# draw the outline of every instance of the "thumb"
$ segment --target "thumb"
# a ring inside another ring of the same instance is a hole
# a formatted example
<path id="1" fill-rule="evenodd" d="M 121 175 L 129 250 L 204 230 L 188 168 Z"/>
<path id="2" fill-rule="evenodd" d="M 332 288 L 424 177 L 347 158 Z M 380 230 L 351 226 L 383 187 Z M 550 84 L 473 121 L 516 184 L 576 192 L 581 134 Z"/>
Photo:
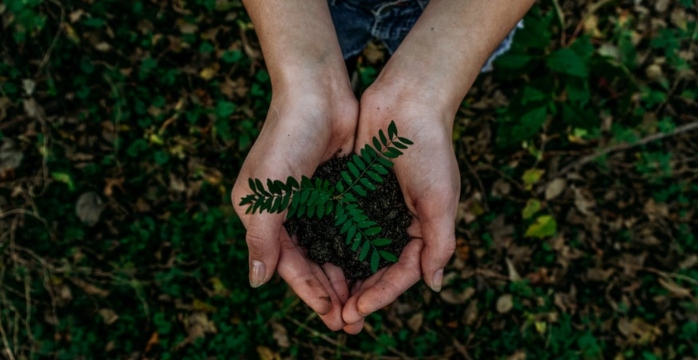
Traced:
<path id="1" fill-rule="evenodd" d="M 421 220 L 421 229 L 425 246 L 421 256 L 421 260 L 424 282 L 435 291 L 440 291 L 443 283 L 443 272 L 446 265 L 455 251 L 455 219 L 447 215 L 439 218 L 432 218 Z"/>
<path id="2" fill-rule="evenodd" d="M 254 216 L 250 217 L 247 226 L 246 241 L 249 252 L 249 278 L 250 286 L 255 288 L 267 283 L 275 271 L 279 259 L 280 247 L 280 231 L 286 231 L 281 229 L 283 220 L 283 215 L 275 214 L 257 214 Z"/>

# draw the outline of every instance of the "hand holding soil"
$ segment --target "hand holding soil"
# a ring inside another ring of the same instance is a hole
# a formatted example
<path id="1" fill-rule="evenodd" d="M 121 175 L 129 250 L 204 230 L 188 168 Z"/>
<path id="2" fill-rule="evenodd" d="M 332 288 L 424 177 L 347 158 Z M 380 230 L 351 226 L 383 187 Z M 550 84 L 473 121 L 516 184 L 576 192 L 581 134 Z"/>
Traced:
<path id="1" fill-rule="evenodd" d="M 279 90 L 274 95 L 268 116 L 261 133 L 245 161 L 232 192 L 233 204 L 247 230 L 246 240 L 249 248 L 250 284 L 257 287 L 267 282 L 276 270 L 302 300 L 318 313 L 329 328 L 336 330 L 344 326 L 341 316 L 342 307 L 348 296 L 348 287 L 341 271 L 335 266 L 328 264 L 321 267 L 307 258 L 283 227 L 284 214 L 266 214 L 247 215 L 244 208 L 238 206 L 240 198 L 250 193 L 247 178 L 285 178 L 291 176 L 311 175 L 319 164 L 339 153 L 352 152 L 358 107 L 352 95 L 344 97 L 345 101 L 331 101 L 325 93 L 312 97 L 310 92 L 284 92 Z"/>

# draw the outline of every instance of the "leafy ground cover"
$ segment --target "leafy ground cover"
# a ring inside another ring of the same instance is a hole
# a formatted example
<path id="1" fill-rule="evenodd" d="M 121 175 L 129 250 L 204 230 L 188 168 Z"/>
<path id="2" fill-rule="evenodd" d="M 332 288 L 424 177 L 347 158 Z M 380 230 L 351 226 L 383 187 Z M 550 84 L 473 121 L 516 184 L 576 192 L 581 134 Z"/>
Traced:
<path id="1" fill-rule="evenodd" d="M 495 72 L 481 76 L 458 112 L 454 137 L 463 179 L 456 254 L 446 270 L 446 286 L 439 295 L 418 284 L 392 305 L 369 317 L 367 327 L 358 337 L 327 332 L 317 318 L 277 279 L 256 291 L 248 288 L 244 231 L 233 213 L 228 195 L 238 169 L 259 130 L 270 99 L 270 84 L 252 26 L 239 1 L 115 1 L 10 0 L 0 4 L 0 144 L 0 352 L 5 358 L 116 359 L 299 358 L 698 359 L 698 224 L 695 201 L 698 197 L 698 119 L 696 65 L 698 32 L 695 3 L 687 0 L 633 1 L 540 1 L 529 14 L 511 52 L 497 62 Z M 380 46 L 372 45 L 362 56 L 355 79 L 364 87 L 375 77 L 386 57 Z"/>

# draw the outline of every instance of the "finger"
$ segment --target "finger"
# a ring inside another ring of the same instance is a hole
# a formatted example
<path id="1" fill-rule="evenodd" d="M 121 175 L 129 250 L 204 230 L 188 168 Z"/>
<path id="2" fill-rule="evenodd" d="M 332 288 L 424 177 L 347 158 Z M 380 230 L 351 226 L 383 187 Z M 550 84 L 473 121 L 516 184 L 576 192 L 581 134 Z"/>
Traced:
<path id="1" fill-rule="evenodd" d="M 364 319 L 362 318 L 359 322 L 352 324 L 348 324 L 344 326 L 343 330 L 348 334 L 354 335 L 359 333 L 362 331 L 364 323 Z"/>
<path id="2" fill-rule="evenodd" d="M 424 244 L 424 249 L 421 254 L 421 266 L 425 283 L 436 292 L 440 291 L 443 283 L 443 274 L 444 268 L 453 254 L 456 246 L 455 231 L 455 219 L 446 216 L 439 218 L 434 218 L 421 221 L 421 226 Z"/>
<path id="3" fill-rule="evenodd" d="M 319 314 L 320 318 L 331 331 L 337 331 L 342 329 L 346 324 L 342 319 L 342 307 L 343 301 L 341 301 L 338 295 L 334 290 L 330 281 L 327 276 L 319 265 L 311 263 L 311 266 L 316 277 L 328 294 L 329 294 L 331 306 L 330 311 L 326 314 Z"/>
<path id="4" fill-rule="evenodd" d="M 358 298 L 356 306 L 359 314 L 366 316 L 378 310 L 391 303 L 398 297 L 413 285 L 420 280 L 421 275 L 420 270 L 420 257 L 423 247 L 423 242 L 419 239 L 414 239 L 405 247 L 397 263 L 390 266 L 387 270 L 376 283 L 366 289 Z"/>
<path id="5" fill-rule="evenodd" d="M 246 241 L 249 252 L 249 279 L 250 285 L 254 288 L 258 287 L 269 281 L 273 274 L 279 260 L 280 246 L 279 241 L 283 219 L 283 217 L 277 214 L 258 214 L 248 219 L 247 226 Z"/>
<path id="6" fill-rule="evenodd" d="M 353 324 L 358 322 L 368 315 L 387 305 L 392 302 L 420 279 L 420 272 L 419 268 L 420 260 L 419 254 L 423 247 L 423 242 L 419 239 L 414 239 L 404 249 L 397 263 L 383 269 L 364 281 L 359 288 L 355 290 L 349 300 L 345 303 L 342 315 L 344 322 L 348 324 Z"/>
<path id="7" fill-rule="evenodd" d="M 289 285 L 298 296 L 312 309 L 320 315 L 328 314 L 332 309 L 332 299 L 329 293 L 318 278 L 306 259 L 288 235 L 287 234 L 281 238 L 281 251 L 277 270 L 279 274 Z"/>
<path id="8" fill-rule="evenodd" d="M 349 291 L 347 282 L 343 272 L 341 268 L 335 265 L 327 263 L 328 264 L 323 265 L 322 268 L 330 282 L 332 287 L 337 295 L 339 300 L 342 305 L 348 300 L 349 296 Z"/>

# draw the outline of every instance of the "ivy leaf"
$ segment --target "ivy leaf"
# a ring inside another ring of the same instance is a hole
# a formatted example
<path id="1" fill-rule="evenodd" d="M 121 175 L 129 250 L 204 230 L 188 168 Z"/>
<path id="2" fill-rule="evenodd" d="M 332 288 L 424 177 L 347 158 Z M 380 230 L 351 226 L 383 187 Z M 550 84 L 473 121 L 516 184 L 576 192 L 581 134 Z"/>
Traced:
<path id="1" fill-rule="evenodd" d="M 531 224 L 524 235 L 524 237 L 531 238 L 537 238 L 541 239 L 555 235 L 557 228 L 556 220 L 552 216 L 548 215 L 544 215 L 538 217 L 533 224 Z"/>

